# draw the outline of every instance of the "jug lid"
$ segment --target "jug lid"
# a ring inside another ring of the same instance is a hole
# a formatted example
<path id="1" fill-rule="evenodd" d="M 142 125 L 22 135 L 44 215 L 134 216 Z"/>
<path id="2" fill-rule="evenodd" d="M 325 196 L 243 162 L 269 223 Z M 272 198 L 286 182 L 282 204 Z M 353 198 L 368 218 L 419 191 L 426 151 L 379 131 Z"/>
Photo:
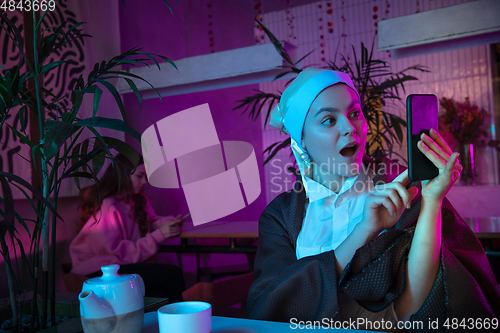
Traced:
<path id="1" fill-rule="evenodd" d="M 100 285 L 115 284 L 127 281 L 136 278 L 135 276 L 130 274 L 126 275 L 121 275 L 117 273 L 121 265 L 115 264 L 114 265 L 102 266 L 101 270 L 104 274 L 100 277 L 92 278 L 84 282 L 93 285 Z"/>

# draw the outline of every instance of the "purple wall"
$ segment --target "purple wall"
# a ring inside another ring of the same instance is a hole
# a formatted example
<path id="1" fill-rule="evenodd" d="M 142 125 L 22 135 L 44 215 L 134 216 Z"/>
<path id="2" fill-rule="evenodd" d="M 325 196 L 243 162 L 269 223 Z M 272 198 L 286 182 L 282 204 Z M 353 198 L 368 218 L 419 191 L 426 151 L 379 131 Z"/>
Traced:
<path id="1" fill-rule="evenodd" d="M 254 45 L 252 15 L 229 2 L 217 1 L 210 7 L 198 1 L 181 1 L 172 15 L 163 1 L 156 1 L 144 6 L 138 2 L 126 3 L 126 12 L 120 11 L 121 50 L 125 51 L 135 46 L 144 47 L 145 51 L 159 53 L 173 60 L 210 53 L 212 49 L 217 52 Z M 250 95 L 259 85 L 249 85 L 240 87 L 208 91 L 183 95 L 164 97 L 162 103 L 158 98 L 144 101 L 141 111 L 135 95 L 129 94 L 123 96 L 129 123 L 141 133 L 155 122 L 171 114 L 205 103 L 209 104 L 220 140 L 239 140 L 251 143 L 255 149 L 259 165 L 262 165 L 262 130 L 260 121 L 254 122 L 247 116 L 231 110 L 237 105 L 236 101 Z M 148 185 L 147 191 L 158 214 L 163 215 L 185 214 L 188 210 L 182 189 L 158 189 Z M 222 219 L 232 221 L 257 220 L 265 207 L 265 198 L 262 194 L 257 200 L 244 209 Z M 140 152 L 140 143 L 128 136 L 127 142 Z M 214 37 L 214 47 L 210 47 L 209 37 Z M 261 168 L 262 183 L 264 183 L 263 172 Z M 212 30 L 213 34 L 209 35 L 208 30 Z"/>

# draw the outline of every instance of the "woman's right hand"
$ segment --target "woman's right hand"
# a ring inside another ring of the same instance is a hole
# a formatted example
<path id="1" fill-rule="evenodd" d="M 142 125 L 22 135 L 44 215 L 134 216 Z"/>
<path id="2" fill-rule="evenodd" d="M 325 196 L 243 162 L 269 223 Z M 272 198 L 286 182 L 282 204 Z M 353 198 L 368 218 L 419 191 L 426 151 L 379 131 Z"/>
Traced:
<path id="1" fill-rule="evenodd" d="M 179 215 L 172 220 L 170 220 L 160 221 L 160 225 L 159 228 L 165 238 L 169 238 L 178 236 L 181 234 L 182 230 L 182 220 L 181 215 Z"/>
<path id="2" fill-rule="evenodd" d="M 375 186 L 374 190 L 370 192 L 365 202 L 362 221 L 360 222 L 360 226 L 369 233 L 376 235 L 385 229 L 392 227 L 399 219 L 405 208 L 410 208 L 410 204 L 413 199 L 418 193 L 418 189 L 414 187 L 406 189 L 404 185 L 408 180 L 408 171 L 407 169 L 390 183 L 383 184 Z"/>

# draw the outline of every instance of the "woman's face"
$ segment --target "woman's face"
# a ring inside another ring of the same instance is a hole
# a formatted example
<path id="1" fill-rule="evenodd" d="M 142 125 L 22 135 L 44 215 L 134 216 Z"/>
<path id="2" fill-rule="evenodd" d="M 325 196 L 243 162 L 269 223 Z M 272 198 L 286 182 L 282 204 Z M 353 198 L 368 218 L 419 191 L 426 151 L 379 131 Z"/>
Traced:
<path id="1" fill-rule="evenodd" d="M 304 125 L 302 145 L 306 150 L 316 165 L 316 172 L 320 172 L 319 177 L 326 180 L 333 175 L 351 177 L 357 174 L 361 165 L 367 137 L 367 124 L 361 109 L 360 101 L 356 93 L 345 84 L 337 84 L 327 88 L 321 92 L 311 105 Z"/>
<path id="2" fill-rule="evenodd" d="M 139 193 L 142 189 L 145 184 L 147 184 L 147 179 L 146 175 L 145 166 L 143 163 L 136 168 L 135 172 L 130 175 L 130 179 L 132 184 L 132 189 L 133 193 Z"/>

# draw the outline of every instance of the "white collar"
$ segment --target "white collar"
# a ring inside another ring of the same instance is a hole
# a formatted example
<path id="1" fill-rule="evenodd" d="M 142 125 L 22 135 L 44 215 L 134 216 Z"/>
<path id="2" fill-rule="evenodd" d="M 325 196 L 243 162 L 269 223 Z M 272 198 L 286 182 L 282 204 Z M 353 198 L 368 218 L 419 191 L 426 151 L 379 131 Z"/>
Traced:
<path id="1" fill-rule="evenodd" d="M 369 168 L 366 168 L 362 165 L 359 173 L 355 176 L 349 177 L 347 178 L 338 194 L 333 191 L 325 186 L 307 176 L 305 178 L 306 183 L 307 181 L 309 203 L 331 196 L 335 197 L 340 195 L 352 188 L 356 181 L 364 181 L 374 176 Z"/>

